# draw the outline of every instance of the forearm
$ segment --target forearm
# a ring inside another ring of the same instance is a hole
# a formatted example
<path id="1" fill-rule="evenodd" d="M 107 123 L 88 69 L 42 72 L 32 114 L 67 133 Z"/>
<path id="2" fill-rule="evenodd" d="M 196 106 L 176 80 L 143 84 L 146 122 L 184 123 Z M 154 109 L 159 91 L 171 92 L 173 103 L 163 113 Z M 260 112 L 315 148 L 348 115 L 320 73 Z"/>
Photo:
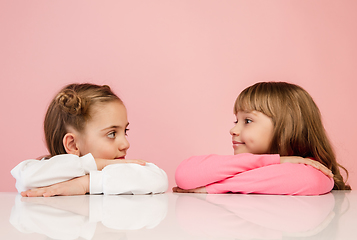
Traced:
<path id="1" fill-rule="evenodd" d="M 139 159 L 104 159 L 96 158 L 94 159 L 97 167 L 97 170 L 101 170 L 107 166 L 109 165 L 116 164 L 134 163 L 137 164 L 144 166 L 145 166 L 147 162 L 143 160 Z"/>
<path id="2" fill-rule="evenodd" d="M 249 193 L 272 194 L 295 195 L 317 195 L 324 194 L 331 191 L 334 184 L 333 179 L 328 177 L 320 171 L 312 167 L 301 164 L 293 164 L 288 163 L 284 164 L 278 164 L 252 170 L 238 174 L 230 178 L 206 186 L 207 193 L 225 193 L 230 192 Z"/>
<path id="3" fill-rule="evenodd" d="M 97 194 L 101 193 L 108 194 L 123 194 L 125 193 L 136 194 L 161 193 L 167 191 L 168 183 L 167 176 L 165 172 L 154 164 L 148 163 L 144 166 L 132 163 L 125 164 L 113 164 L 106 167 L 101 171 L 92 171 L 90 174 L 90 194 Z"/>
<path id="4" fill-rule="evenodd" d="M 42 197 L 61 196 L 83 195 L 89 192 L 89 175 L 84 175 L 84 176 L 73 178 L 73 179 L 57 183 L 49 186 L 31 189 L 20 193 L 24 197 L 37 197 L 44 196 Z"/>
<path id="5" fill-rule="evenodd" d="M 64 154 L 55 156 L 50 159 L 46 160 L 27 160 L 22 162 L 15 167 L 11 172 L 11 173 L 16 180 L 16 187 L 19 192 L 34 188 L 48 186 L 57 183 L 65 181 L 77 177 L 82 176 L 89 173 L 89 171 L 97 169 L 94 159 L 91 154 L 80 157 L 70 154 Z"/>
<path id="6" fill-rule="evenodd" d="M 176 171 L 175 177 L 178 187 L 185 189 L 190 189 L 205 186 L 231 177 L 243 172 L 262 167 L 274 164 L 280 164 L 280 156 L 276 154 L 266 155 L 239 154 L 237 155 L 216 155 L 194 156 L 183 161 L 179 166 Z"/>

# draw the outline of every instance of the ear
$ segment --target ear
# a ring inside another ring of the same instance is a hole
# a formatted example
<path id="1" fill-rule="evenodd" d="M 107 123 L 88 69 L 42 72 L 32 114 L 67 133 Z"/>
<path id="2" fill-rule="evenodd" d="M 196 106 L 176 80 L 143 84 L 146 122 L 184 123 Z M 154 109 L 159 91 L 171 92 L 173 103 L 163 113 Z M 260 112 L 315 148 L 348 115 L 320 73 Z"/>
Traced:
<path id="1" fill-rule="evenodd" d="M 80 156 L 80 152 L 77 141 L 76 135 L 72 133 L 68 133 L 64 136 L 63 141 L 63 145 L 68 155 L 69 154 L 73 154 L 79 156 Z"/>

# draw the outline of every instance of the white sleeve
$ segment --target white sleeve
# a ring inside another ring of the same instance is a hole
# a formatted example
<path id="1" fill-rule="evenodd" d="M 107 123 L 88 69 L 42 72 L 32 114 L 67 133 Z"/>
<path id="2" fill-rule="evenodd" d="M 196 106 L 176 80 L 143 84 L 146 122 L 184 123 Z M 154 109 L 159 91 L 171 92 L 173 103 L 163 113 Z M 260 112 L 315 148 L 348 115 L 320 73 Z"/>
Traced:
<path id="1" fill-rule="evenodd" d="M 114 164 L 106 166 L 102 171 L 90 171 L 90 194 L 97 194 L 101 193 L 108 194 L 139 194 L 162 193 L 166 191 L 168 187 L 168 179 L 166 173 L 161 169 L 152 163 L 148 163 L 144 166 L 132 163 L 125 163 L 121 164 Z"/>
<path id="2" fill-rule="evenodd" d="M 47 186 L 72 179 L 72 178 L 82 176 L 89 173 L 89 172 L 98 168 L 93 157 L 90 153 L 81 157 L 71 154 L 57 155 L 49 159 L 35 160 L 26 160 L 20 163 L 14 168 L 11 171 L 12 176 L 16 179 L 16 187 L 19 192 L 25 191 L 29 189 Z"/>

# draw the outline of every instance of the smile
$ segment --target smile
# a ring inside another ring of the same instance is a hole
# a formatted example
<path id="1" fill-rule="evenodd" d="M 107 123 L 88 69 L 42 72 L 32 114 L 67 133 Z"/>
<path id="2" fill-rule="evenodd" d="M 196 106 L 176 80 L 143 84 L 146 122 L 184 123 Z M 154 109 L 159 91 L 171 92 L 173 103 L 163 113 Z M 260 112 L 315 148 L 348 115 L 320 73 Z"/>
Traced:
<path id="1" fill-rule="evenodd" d="M 244 142 L 232 141 L 233 147 L 234 148 L 238 147 L 239 146 L 244 144 Z"/>

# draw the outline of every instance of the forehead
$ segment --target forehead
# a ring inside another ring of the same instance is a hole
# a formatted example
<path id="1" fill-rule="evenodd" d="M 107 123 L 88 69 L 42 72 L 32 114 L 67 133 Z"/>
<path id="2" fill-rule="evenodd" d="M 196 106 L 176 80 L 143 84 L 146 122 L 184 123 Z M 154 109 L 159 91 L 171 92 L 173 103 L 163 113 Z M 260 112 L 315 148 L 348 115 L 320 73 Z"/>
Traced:
<path id="1" fill-rule="evenodd" d="M 111 102 L 107 102 L 99 103 L 95 104 L 91 110 L 90 116 L 91 116 L 86 125 L 89 127 L 105 128 L 109 126 L 114 126 L 112 125 L 118 126 L 127 125 L 128 120 L 127 119 L 127 112 L 125 106 L 119 101 L 109 101 Z"/>
<path id="2" fill-rule="evenodd" d="M 238 112 L 242 112 L 249 113 L 255 111 L 260 111 L 261 109 L 261 107 L 255 103 L 246 100 L 236 101 L 234 108 L 234 113 L 237 114 Z"/>
<path id="3" fill-rule="evenodd" d="M 239 116 L 244 116 L 248 115 L 257 116 L 257 117 L 262 114 L 264 113 L 254 110 L 240 110 L 234 115 Z"/>
<path id="4" fill-rule="evenodd" d="M 234 114 L 236 114 L 239 112 L 250 112 L 248 113 L 256 112 L 260 112 L 270 117 L 273 117 L 272 106 L 272 105 L 268 97 L 259 97 L 255 96 L 243 95 L 244 96 L 239 96 L 236 100 L 234 107 Z"/>

